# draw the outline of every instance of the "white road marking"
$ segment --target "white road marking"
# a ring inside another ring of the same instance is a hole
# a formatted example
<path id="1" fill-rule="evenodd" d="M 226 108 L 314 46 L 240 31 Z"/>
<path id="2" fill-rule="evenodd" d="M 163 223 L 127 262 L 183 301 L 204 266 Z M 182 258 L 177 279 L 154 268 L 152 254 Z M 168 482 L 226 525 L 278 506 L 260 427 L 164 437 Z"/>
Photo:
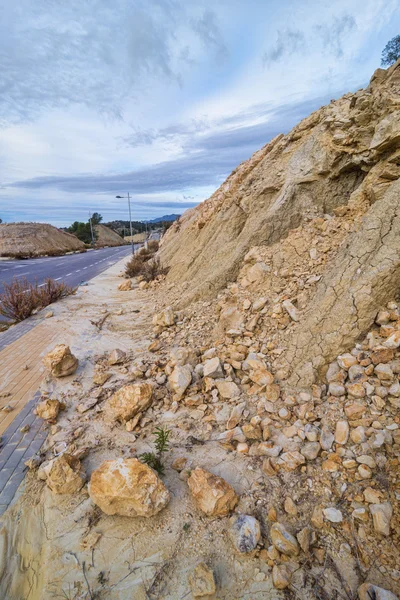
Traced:
<path id="1" fill-rule="evenodd" d="M 57 281 L 63 278 L 61 277 L 57 277 L 59 278 L 55 278 L 55 281 Z"/>
<path id="2" fill-rule="evenodd" d="M 65 275 L 67 277 L 73 274 L 71 273 L 69 273 Z"/>
<path id="3" fill-rule="evenodd" d="M 76 270 L 76 273 L 80 272 L 82 270 L 78 269 L 80 270 Z"/>

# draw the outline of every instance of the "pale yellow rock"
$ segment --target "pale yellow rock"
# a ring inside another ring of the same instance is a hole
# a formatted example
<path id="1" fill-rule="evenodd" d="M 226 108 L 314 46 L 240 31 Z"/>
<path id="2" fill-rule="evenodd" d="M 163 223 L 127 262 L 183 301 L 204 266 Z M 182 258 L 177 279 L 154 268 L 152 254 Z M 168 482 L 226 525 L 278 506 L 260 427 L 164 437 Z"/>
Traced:
<path id="1" fill-rule="evenodd" d="M 228 515 L 235 507 L 238 502 L 238 497 L 232 487 L 224 479 L 209 472 L 201 468 L 197 468 L 192 471 L 188 481 L 189 488 L 198 508 L 206 515 L 212 517 L 222 517 Z"/>
<path id="2" fill-rule="evenodd" d="M 172 390 L 176 395 L 178 399 L 182 398 L 186 390 L 191 383 L 192 379 L 192 368 L 188 365 L 176 365 L 169 378 L 169 384 Z"/>
<path id="3" fill-rule="evenodd" d="M 285 589 L 290 586 L 291 580 L 291 573 L 288 567 L 284 563 L 279 565 L 274 565 L 272 572 L 272 578 L 273 584 L 276 589 Z"/>
<path id="4" fill-rule="evenodd" d="M 270 533 L 271 541 L 276 548 L 282 553 L 290 557 L 298 555 L 299 551 L 299 545 L 295 537 L 289 533 L 283 525 L 279 523 L 275 523 L 271 526 Z"/>
<path id="5" fill-rule="evenodd" d="M 77 370 L 79 362 L 77 358 L 71 353 L 69 346 L 62 344 L 56 346 L 53 350 L 46 354 L 43 360 L 44 365 L 48 368 L 54 377 L 64 377 L 72 374 Z"/>
<path id="6" fill-rule="evenodd" d="M 206 597 L 215 594 L 216 590 L 216 586 L 213 571 L 204 563 L 199 563 L 195 568 L 189 576 L 189 582 L 191 589 L 193 597 L 198 598 Z"/>
<path id="7" fill-rule="evenodd" d="M 126 279 L 118 285 L 118 290 L 121 291 L 128 291 L 132 289 L 132 283 L 130 279 Z"/>
<path id="8" fill-rule="evenodd" d="M 36 414 L 41 418 L 48 421 L 55 421 L 59 413 L 65 406 L 65 405 L 61 403 L 56 399 L 45 399 L 38 404 L 35 410 Z"/>
<path id="9" fill-rule="evenodd" d="M 89 494 L 93 502 L 105 513 L 109 515 L 117 515 L 133 517 L 151 517 L 159 513 L 169 503 L 170 495 L 167 489 L 155 471 L 135 458 L 120 459 L 104 461 L 92 474 L 89 486 Z"/>
<path id="10" fill-rule="evenodd" d="M 83 487 L 86 478 L 81 466 L 80 460 L 72 456 L 69 454 L 65 453 L 60 456 L 50 461 L 43 469 L 43 474 L 49 488 L 56 494 L 73 494 L 78 492 Z"/>
<path id="11" fill-rule="evenodd" d="M 137 383 L 135 384 L 130 384 L 122 387 L 108 400 L 107 407 L 108 414 L 114 419 L 121 422 L 126 422 L 133 418 L 136 414 L 145 410 L 151 405 L 152 401 L 153 390 L 151 385 L 147 383 Z"/>
<path id="12" fill-rule="evenodd" d="M 162 312 L 158 313 L 153 316 L 152 322 L 154 326 L 166 327 L 170 327 L 174 325 L 175 321 L 175 316 L 173 311 L 171 307 L 166 307 Z"/>

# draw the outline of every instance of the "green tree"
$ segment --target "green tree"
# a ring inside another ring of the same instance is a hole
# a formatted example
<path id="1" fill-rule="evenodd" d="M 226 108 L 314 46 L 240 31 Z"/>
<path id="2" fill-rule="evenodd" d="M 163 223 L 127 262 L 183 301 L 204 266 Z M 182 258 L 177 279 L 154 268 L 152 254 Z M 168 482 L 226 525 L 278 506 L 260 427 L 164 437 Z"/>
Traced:
<path id="1" fill-rule="evenodd" d="M 91 220 L 92 218 L 92 224 L 95 225 L 99 224 L 103 219 L 102 215 L 100 213 L 94 212 L 92 215 Z"/>
<path id="2" fill-rule="evenodd" d="M 0 225 L 2 223 L 2 219 L 0 217 Z"/>
<path id="3" fill-rule="evenodd" d="M 85 223 L 76 221 L 68 228 L 68 232 L 72 233 L 82 241 L 87 244 L 92 244 L 92 236 L 90 222 Z M 97 238 L 97 234 L 93 226 L 93 232 L 95 241 Z"/>
<path id="4" fill-rule="evenodd" d="M 385 47 L 382 52 L 381 61 L 381 66 L 389 66 L 395 63 L 400 57 L 400 35 L 397 35 L 389 41 Z"/>

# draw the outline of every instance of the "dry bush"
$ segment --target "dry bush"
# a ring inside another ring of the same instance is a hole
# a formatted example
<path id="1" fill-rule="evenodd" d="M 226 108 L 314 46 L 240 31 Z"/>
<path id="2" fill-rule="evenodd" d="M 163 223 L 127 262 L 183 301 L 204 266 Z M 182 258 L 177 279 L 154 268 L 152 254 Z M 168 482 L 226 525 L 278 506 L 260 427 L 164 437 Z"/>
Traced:
<path id="1" fill-rule="evenodd" d="M 155 280 L 158 276 L 167 275 L 168 269 L 162 266 L 158 258 L 154 258 L 144 263 L 143 264 L 141 274 L 145 281 L 149 282 Z"/>
<path id="2" fill-rule="evenodd" d="M 144 246 L 139 250 L 138 255 L 141 256 L 143 261 L 147 261 L 151 259 L 152 258 L 154 254 L 150 249 L 146 248 Z"/>
<path id="3" fill-rule="evenodd" d="M 43 308 L 59 299 L 74 293 L 74 289 L 68 286 L 63 283 L 59 283 L 51 279 L 46 280 L 45 285 L 40 288 L 36 282 L 34 284 L 30 283 L 26 278 L 14 278 L 10 284 L 3 282 L 4 291 L 0 296 L 0 315 L 15 322 L 19 322 L 31 316 L 34 311 L 39 308 Z"/>
<path id="4" fill-rule="evenodd" d="M 158 251 L 159 247 L 159 242 L 156 240 L 150 240 L 148 243 L 148 249 L 152 252 L 154 253 Z"/>
<path id="5" fill-rule="evenodd" d="M 134 277 L 140 274 L 143 266 L 143 261 L 144 263 L 143 257 L 139 254 L 134 254 L 130 259 L 126 265 L 125 269 L 125 273 L 127 277 Z"/>
<path id="6" fill-rule="evenodd" d="M 58 282 L 50 278 L 49 277 L 41 287 L 37 289 L 39 304 L 40 306 L 44 307 L 59 300 L 68 296 L 75 293 L 76 289 L 62 282 L 58 283 Z"/>
<path id="7" fill-rule="evenodd" d="M 0 297 L 0 314 L 8 319 L 18 322 L 28 318 L 38 306 L 38 289 L 37 284 L 32 284 L 25 278 L 15 279 L 9 284 L 3 282 L 4 291 Z"/>

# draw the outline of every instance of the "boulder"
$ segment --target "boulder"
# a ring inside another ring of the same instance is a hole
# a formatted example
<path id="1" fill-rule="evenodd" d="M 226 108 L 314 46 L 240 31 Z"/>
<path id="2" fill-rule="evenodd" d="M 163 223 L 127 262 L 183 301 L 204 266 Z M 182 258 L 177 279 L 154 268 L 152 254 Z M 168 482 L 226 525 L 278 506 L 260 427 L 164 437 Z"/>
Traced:
<path id="1" fill-rule="evenodd" d="M 65 405 L 61 403 L 56 399 L 45 399 L 38 404 L 34 412 L 41 418 L 47 421 L 51 422 L 55 422 L 56 419 L 60 411 L 64 409 Z"/>
<path id="2" fill-rule="evenodd" d="M 234 509 L 238 502 L 238 497 L 232 487 L 224 479 L 209 472 L 201 468 L 197 468 L 192 471 L 188 481 L 189 488 L 198 508 L 206 515 L 212 517 L 222 517 L 227 515 Z"/>
<path id="3" fill-rule="evenodd" d="M 147 383 L 136 383 L 126 385 L 121 388 L 108 400 L 107 409 L 108 413 L 111 414 L 112 418 L 121 422 L 127 422 L 139 413 L 144 411 L 151 405 L 153 390 L 151 385 Z"/>
<path id="4" fill-rule="evenodd" d="M 260 523 L 252 516 L 240 514 L 231 518 L 230 537 L 237 551 L 244 553 L 252 552 L 256 548 L 261 536 Z"/>
<path id="5" fill-rule="evenodd" d="M 64 377 L 72 374 L 77 370 L 79 362 L 77 358 L 71 353 L 69 346 L 62 344 L 56 346 L 53 350 L 46 354 L 43 360 L 44 365 L 48 368 L 54 377 Z"/>
<path id="6" fill-rule="evenodd" d="M 93 502 L 105 513 L 109 515 L 152 517 L 162 510 L 168 503 L 170 499 L 170 495 L 167 489 L 155 471 L 135 458 L 108 460 L 104 462 L 92 474 L 89 486 L 89 494 Z"/>
<path id="7" fill-rule="evenodd" d="M 271 527 L 270 532 L 271 541 L 276 548 L 282 553 L 289 557 L 295 556 L 299 554 L 299 545 L 295 537 L 288 532 L 282 524 L 278 523 L 274 523 Z"/>
<path id="8" fill-rule="evenodd" d="M 118 285 L 118 290 L 121 291 L 128 291 L 132 289 L 132 283 L 130 279 L 126 279 Z"/>
<path id="9" fill-rule="evenodd" d="M 216 587 L 215 582 L 213 571 L 204 563 L 199 563 L 189 577 L 189 582 L 191 589 L 193 597 L 197 598 L 205 597 L 213 595 L 216 591 Z"/>
<path id="10" fill-rule="evenodd" d="M 176 365 L 169 378 L 169 384 L 173 392 L 177 395 L 178 399 L 182 398 L 186 390 L 191 383 L 192 379 L 192 368 L 188 365 Z"/>
<path id="11" fill-rule="evenodd" d="M 174 325 L 175 321 L 175 316 L 173 311 L 171 307 L 167 307 L 167 308 L 153 316 L 152 323 L 154 326 L 165 327 L 169 327 Z"/>
<path id="12" fill-rule="evenodd" d="M 60 456 L 52 460 L 43 467 L 41 477 L 44 478 L 49 488 L 56 494 L 73 494 L 81 490 L 86 480 L 85 474 L 81 467 L 80 460 L 69 454 L 65 453 Z"/>

